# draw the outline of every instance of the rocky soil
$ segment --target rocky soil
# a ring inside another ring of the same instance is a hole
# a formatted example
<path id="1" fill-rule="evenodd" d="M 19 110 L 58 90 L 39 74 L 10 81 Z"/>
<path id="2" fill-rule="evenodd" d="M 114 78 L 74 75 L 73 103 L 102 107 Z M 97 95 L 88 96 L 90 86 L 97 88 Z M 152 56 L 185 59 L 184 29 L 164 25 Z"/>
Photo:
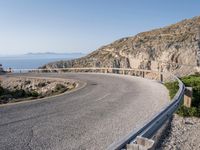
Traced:
<path id="1" fill-rule="evenodd" d="M 50 63 L 40 68 L 46 69 L 59 68 L 82 67 L 117 67 L 134 68 L 154 70 L 160 70 L 173 72 L 178 75 L 182 76 L 190 74 L 199 71 L 200 61 L 200 17 L 195 17 L 191 19 L 187 19 L 175 24 L 162 28 L 140 33 L 134 36 L 120 39 L 110 44 L 101 47 L 95 51 L 86 56 L 81 58 L 68 61 L 62 61 Z"/>
<path id="2" fill-rule="evenodd" d="M 170 126 L 168 130 L 161 141 L 161 144 L 159 148 L 157 149 L 162 150 L 199 150 L 200 148 L 200 118 L 190 117 L 192 118 L 184 118 L 177 115 L 174 115 Z"/>
<path id="3" fill-rule="evenodd" d="M 11 78 L 6 78 L 0 82 L 0 103 L 4 103 L 13 102 L 17 99 L 29 98 L 33 99 L 38 98 L 40 98 L 57 94 L 62 93 L 66 91 L 68 91 L 76 87 L 76 83 L 75 81 L 71 81 L 58 79 L 47 79 L 35 78 L 17 77 L 13 78 L 9 77 Z"/>

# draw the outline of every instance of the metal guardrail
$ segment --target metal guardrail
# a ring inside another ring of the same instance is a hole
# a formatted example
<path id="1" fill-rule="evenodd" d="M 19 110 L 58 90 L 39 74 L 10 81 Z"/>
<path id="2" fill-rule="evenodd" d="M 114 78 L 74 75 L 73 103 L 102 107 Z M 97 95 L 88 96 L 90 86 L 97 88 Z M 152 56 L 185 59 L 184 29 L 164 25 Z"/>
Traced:
<path id="1" fill-rule="evenodd" d="M 81 71 L 86 70 L 96 70 L 100 71 L 104 70 L 104 71 L 108 70 L 112 70 L 125 71 L 138 71 L 151 72 L 158 73 L 158 71 L 152 70 L 141 69 L 133 68 L 114 68 L 100 67 L 102 68 L 94 67 L 89 67 L 85 68 L 59 68 L 43 69 L 11 69 L 11 72 L 17 72 L 15 71 L 20 72 L 20 71 L 22 72 L 27 71 L 25 72 L 32 71 L 37 71 L 42 72 L 49 71 L 47 72 L 62 71 L 74 71 L 83 70 Z"/>
<path id="2" fill-rule="evenodd" d="M 178 81 L 179 85 L 179 89 L 178 91 L 169 105 L 168 105 L 159 112 L 153 117 L 145 123 L 142 127 L 137 130 L 135 130 L 125 137 L 118 141 L 110 145 L 107 149 L 110 150 L 120 150 L 125 148 L 127 144 L 134 143 L 136 139 L 138 136 L 146 138 L 151 138 L 158 129 L 164 124 L 167 119 L 169 119 L 179 106 L 182 100 L 184 95 L 185 87 L 181 80 L 175 76 L 171 74 L 171 75 L 174 79 Z M 99 71 L 103 73 L 109 73 L 110 71 L 113 73 L 119 73 L 126 74 L 127 71 L 138 72 L 144 78 L 146 73 L 155 73 L 159 76 L 159 80 L 163 81 L 163 75 L 164 73 L 156 71 L 139 69 L 119 68 L 57 68 L 55 69 L 14 69 L 14 71 L 20 72 L 24 71 L 29 72 L 27 71 L 36 72 L 48 72 L 71 71 L 80 72 L 85 71 L 89 72 L 90 71 L 96 72 Z"/>
<path id="3" fill-rule="evenodd" d="M 183 83 L 176 77 L 174 76 L 179 83 L 179 89 L 175 96 L 174 97 L 171 103 L 154 116 L 153 118 L 148 121 L 139 129 L 135 131 L 134 131 L 122 139 L 113 144 L 108 147 L 108 150 L 118 150 L 122 149 L 126 147 L 126 144 L 134 143 L 136 139 L 137 135 L 138 136 L 146 138 L 151 138 L 158 129 L 164 124 L 166 120 L 170 118 L 172 115 L 177 109 L 181 103 L 182 99 L 184 95 L 185 87 Z"/>
<path id="4" fill-rule="evenodd" d="M 140 76 L 144 77 L 149 73 L 157 74 L 157 79 L 161 80 L 162 83 L 163 79 L 163 73 L 158 71 L 153 70 L 149 70 L 133 68 L 105 68 L 107 67 L 101 68 L 93 67 L 90 67 L 86 68 L 64 68 L 46 69 L 13 69 L 9 71 L 12 73 L 20 73 L 35 72 L 39 72 L 37 73 L 43 72 L 47 72 L 45 73 L 52 72 L 61 72 L 59 73 L 66 72 L 93 72 L 98 73 L 96 72 L 105 73 L 110 73 L 123 74 L 127 74 L 135 76 Z"/>

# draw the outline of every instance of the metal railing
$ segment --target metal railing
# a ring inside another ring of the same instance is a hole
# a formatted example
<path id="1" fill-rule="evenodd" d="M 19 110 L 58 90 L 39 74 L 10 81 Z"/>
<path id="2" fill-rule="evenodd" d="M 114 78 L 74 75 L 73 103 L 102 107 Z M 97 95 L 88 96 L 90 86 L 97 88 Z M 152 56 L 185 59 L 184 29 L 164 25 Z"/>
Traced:
<path id="1" fill-rule="evenodd" d="M 182 100 L 184 95 L 185 87 L 183 83 L 176 77 L 174 75 L 174 78 L 178 81 L 179 85 L 179 89 L 178 91 L 169 105 L 168 105 L 154 116 L 153 118 L 148 121 L 139 129 L 132 132 L 128 135 L 122 139 L 112 144 L 108 147 L 108 150 L 118 150 L 122 149 L 126 147 L 126 144 L 135 143 L 137 135 L 138 136 L 146 138 L 151 138 L 160 127 L 164 124 L 166 120 L 170 118 L 172 115 L 177 109 L 181 103 Z"/>
<path id="2" fill-rule="evenodd" d="M 13 69 L 9 72 L 14 73 L 25 73 L 29 72 L 40 73 L 51 73 L 56 72 L 60 73 L 67 72 L 86 72 L 103 73 L 110 73 L 121 74 L 125 75 L 126 74 L 134 76 L 140 76 L 144 78 L 144 77 L 148 78 L 148 77 L 152 79 L 159 80 L 160 80 L 162 83 L 164 79 L 163 77 L 163 73 L 158 71 L 153 70 L 149 70 L 133 68 L 105 68 L 107 67 L 101 68 L 93 67 L 90 67 L 86 68 L 60 68 L 42 69 Z M 151 77 L 149 76 L 150 74 L 151 76 Z"/>
<path id="3" fill-rule="evenodd" d="M 182 99 L 184 95 L 185 87 L 181 80 L 177 77 L 172 74 L 170 74 L 170 78 L 171 77 L 179 82 L 179 89 L 178 91 L 169 105 L 168 105 L 159 112 L 156 115 L 146 122 L 143 126 L 138 129 L 133 131 L 128 135 L 124 137 L 120 140 L 112 144 L 108 147 L 108 150 L 119 150 L 125 148 L 127 144 L 134 143 L 136 139 L 137 135 L 138 136 L 146 138 L 151 138 L 160 127 L 164 124 L 166 120 L 170 118 L 172 115 L 177 109 L 181 103 Z M 105 73 L 109 73 L 126 74 L 144 77 L 148 77 L 148 75 L 153 73 L 155 76 L 154 80 L 155 79 L 161 81 L 162 83 L 164 79 L 163 75 L 167 75 L 169 77 L 166 73 L 161 72 L 157 71 L 138 69 L 120 68 L 57 68 L 53 69 L 15 69 L 12 71 L 17 72 L 32 72 L 36 73 L 45 72 L 60 72 L 58 73 L 67 72 L 93 72 L 97 73 L 98 72 Z"/>

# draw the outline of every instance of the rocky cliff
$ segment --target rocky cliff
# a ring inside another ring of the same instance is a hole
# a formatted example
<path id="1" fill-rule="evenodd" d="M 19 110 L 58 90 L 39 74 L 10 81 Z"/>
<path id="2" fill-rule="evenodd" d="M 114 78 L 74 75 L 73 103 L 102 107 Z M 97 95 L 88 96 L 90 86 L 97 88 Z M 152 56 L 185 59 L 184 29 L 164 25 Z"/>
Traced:
<path id="1" fill-rule="evenodd" d="M 175 24 L 162 28 L 140 33 L 132 37 L 128 37 L 120 39 L 108 45 L 102 47 L 91 53 L 85 57 L 68 61 L 62 61 L 50 63 L 41 68 L 53 68 L 86 67 L 118 67 L 135 68 L 157 70 L 161 68 L 165 71 L 172 71 L 178 74 L 183 75 L 191 73 L 196 71 L 194 66 L 200 66 L 200 17 L 195 17 L 191 19 L 187 19 Z"/>

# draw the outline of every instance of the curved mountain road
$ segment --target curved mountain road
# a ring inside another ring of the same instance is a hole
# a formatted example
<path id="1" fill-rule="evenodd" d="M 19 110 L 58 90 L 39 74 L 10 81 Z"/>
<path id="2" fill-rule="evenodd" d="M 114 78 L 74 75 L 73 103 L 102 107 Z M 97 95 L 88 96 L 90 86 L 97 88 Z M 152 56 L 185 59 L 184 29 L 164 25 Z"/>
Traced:
<path id="1" fill-rule="evenodd" d="M 134 129 L 138 127 L 151 117 L 169 102 L 168 93 L 167 89 L 158 82 L 137 77 L 107 74 L 89 74 L 79 73 L 75 74 L 71 73 L 65 74 L 45 74 L 29 75 L 31 76 L 54 77 L 59 78 L 74 79 L 86 82 L 88 84 L 77 91 L 55 97 L 48 98 L 43 100 L 4 106 L 0 106 L 0 150 L 26 150 L 30 149 L 37 150 L 72 150 L 81 149 L 102 150 L 106 148 L 115 141 L 126 135 Z"/>

